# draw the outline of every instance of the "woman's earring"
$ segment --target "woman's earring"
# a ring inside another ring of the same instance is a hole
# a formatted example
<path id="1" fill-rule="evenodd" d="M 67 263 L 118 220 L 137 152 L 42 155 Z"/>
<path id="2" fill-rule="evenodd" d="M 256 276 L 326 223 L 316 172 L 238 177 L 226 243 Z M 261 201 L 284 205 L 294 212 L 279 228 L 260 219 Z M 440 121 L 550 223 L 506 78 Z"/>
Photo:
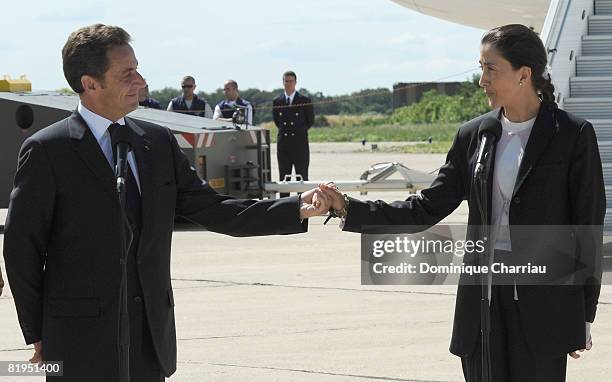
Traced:
<path id="1" fill-rule="evenodd" d="M 520 87 L 521 86 L 523 85 L 523 81 L 521 79 L 519 82 Z"/>

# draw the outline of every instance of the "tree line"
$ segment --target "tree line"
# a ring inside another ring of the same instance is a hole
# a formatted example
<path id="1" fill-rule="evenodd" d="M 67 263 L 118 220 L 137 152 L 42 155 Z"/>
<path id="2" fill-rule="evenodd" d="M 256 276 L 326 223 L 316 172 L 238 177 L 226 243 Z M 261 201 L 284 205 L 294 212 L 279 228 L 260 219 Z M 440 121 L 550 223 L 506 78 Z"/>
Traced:
<path id="1" fill-rule="evenodd" d="M 451 96 L 440 94 L 435 90 L 431 90 L 423 94 L 419 102 L 393 110 L 392 105 L 393 92 L 387 88 L 364 89 L 350 94 L 334 96 L 325 95 L 321 92 L 312 92 L 307 89 L 301 88 L 299 92 L 310 97 L 315 104 L 316 117 L 315 122 L 315 127 L 325 127 L 330 125 L 326 116 L 337 115 L 365 115 L 374 114 L 386 117 L 367 121 L 371 125 L 388 124 L 449 123 L 464 122 L 488 111 L 489 107 L 484 92 L 478 87 L 479 75 L 474 75 L 471 79 L 464 81 L 461 86 L 458 94 Z M 258 125 L 272 120 L 272 102 L 274 98 L 283 93 L 282 87 L 271 91 L 252 88 L 241 90 L 241 97 L 251 102 L 255 108 L 254 124 Z M 151 91 L 151 96 L 160 101 L 165 108 L 169 101 L 181 93 L 180 89 L 168 87 L 163 89 Z M 212 107 L 225 98 L 221 88 L 213 92 L 199 92 L 198 95 L 204 97 Z"/>
<path id="2" fill-rule="evenodd" d="M 298 90 L 302 94 L 310 97 L 315 106 L 317 116 L 348 114 L 356 115 L 369 113 L 384 114 L 391 114 L 392 104 L 392 92 L 387 88 L 365 89 L 345 95 L 335 96 L 327 96 L 320 92 L 312 92 L 307 89 L 303 88 Z M 273 99 L 284 92 L 282 88 L 275 89 L 270 91 L 253 88 L 240 90 L 240 96 L 255 106 L 254 124 L 272 121 L 272 103 Z M 152 90 L 149 95 L 159 101 L 165 109 L 171 99 L 181 94 L 181 89 L 167 87 L 160 90 Z M 210 93 L 201 91 L 196 94 L 205 98 L 212 108 L 219 102 L 225 99 L 222 88 Z M 324 118 L 318 117 L 315 125 L 320 126 L 325 124 Z"/>
<path id="3" fill-rule="evenodd" d="M 439 94 L 436 90 L 432 90 L 425 92 L 417 103 L 396 109 L 388 119 L 387 123 L 394 124 L 403 124 L 410 123 L 414 124 L 449 123 L 461 123 L 472 119 L 489 111 L 491 111 L 485 94 L 479 86 L 480 76 L 476 75 L 470 80 L 462 83 L 457 94 L 451 96 Z"/>

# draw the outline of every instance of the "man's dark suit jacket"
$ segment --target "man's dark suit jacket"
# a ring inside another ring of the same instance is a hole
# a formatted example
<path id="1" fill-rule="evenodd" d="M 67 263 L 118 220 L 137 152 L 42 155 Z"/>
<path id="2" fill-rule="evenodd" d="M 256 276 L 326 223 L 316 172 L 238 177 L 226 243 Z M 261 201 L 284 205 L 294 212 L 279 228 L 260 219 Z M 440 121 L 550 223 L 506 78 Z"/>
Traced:
<path id="1" fill-rule="evenodd" d="M 6 268 L 25 341 L 29 344 L 42 339 L 44 360 L 64 361 L 64 367 L 74 375 L 91 376 L 88 380 L 105 381 L 117 380 L 117 363 L 118 302 L 120 282 L 120 213 L 113 172 L 96 139 L 77 112 L 69 117 L 38 132 L 24 142 L 20 152 L 4 235 L 4 253 Z M 173 135 L 167 128 L 126 118 L 126 125 L 135 130 L 134 150 L 141 184 L 142 218 L 141 236 L 138 244 L 137 263 L 152 340 L 164 374 L 169 377 L 176 369 L 176 342 L 173 295 L 170 274 L 170 249 L 175 213 L 215 231 L 236 236 L 283 234 L 306 232 L 307 222 L 300 223 L 298 197 L 262 201 L 240 200 L 218 194 L 199 178 L 179 148 Z"/>
<path id="2" fill-rule="evenodd" d="M 576 249 L 571 259 L 560 258 L 559 262 L 583 264 L 586 276 L 583 284 L 569 286 L 517 285 L 522 325 L 527 336 L 527 341 L 533 353 L 540 356 L 557 356 L 585 347 L 585 321 L 594 321 L 600 288 L 602 232 L 606 203 L 601 163 L 595 133 L 591 124 L 550 105 L 542 105 L 531 132 L 518 173 L 509 213 L 512 249 L 524 253 L 538 253 L 538 236 L 528 239 L 514 235 L 513 226 L 529 225 L 550 226 L 591 226 L 591 230 L 585 234 L 568 237 Z M 417 195 L 412 195 L 405 200 L 388 204 L 382 201 L 366 202 L 351 199 L 344 230 L 360 232 L 368 225 L 416 225 L 426 227 L 437 223 L 456 209 L 463 200 L 468 200 L 469 206 L 468 224 L 471 228 L 482 224 L 472 185 L 472 176 L 477 154 L 479 125 L 484 118 L 501 116 L 498 109 L 473 120 L 461 127 L 447 156 L 445 164 L 430 187 Z M 456 301 L 454 325 L 450 349 L 453 354 L 463 356 L 470 354 L 475 348 L 480 329 L 480 286 L 459 284 Z M 489 182 L 489 205 L 491 200 L 491 176 Z M 475 261 L 466 257 L 466 263 Z"/>
<path id="3" fill-rule="evenodd" d="M 278 145 L 288 147 L 296 145 L 302 146 L 308 143 L 308 130 L 314 123 L 314 108 L 312 104 L 311 99 L 296 92 L 291 106 L 286 106 L 286 97 L 283 93 L 273 100 L 273 120 L 278 129 L 278 135 L 277 139 Z"/>

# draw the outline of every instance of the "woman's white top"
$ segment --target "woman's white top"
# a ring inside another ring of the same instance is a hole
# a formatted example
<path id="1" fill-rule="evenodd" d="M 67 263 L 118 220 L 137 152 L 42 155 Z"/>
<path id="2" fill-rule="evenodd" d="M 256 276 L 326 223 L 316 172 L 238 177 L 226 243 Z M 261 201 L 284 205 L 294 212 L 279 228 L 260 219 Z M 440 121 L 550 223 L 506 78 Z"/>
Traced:
<path id="1" fill-rule="evenodd" d="M 536 118 L 535 117 L 524 122 L 513 122 L 509 120 L 502 114 L 501 120 L 502 128 L 502 133 L 496 149 L 492 188 L 492 204 L 491 219 L 493 232 L 492 237 L 495 249 L 510 251 L 512 250 L 511 246 L 509 226 L 509 210 L 512 199 L 517 176 L 522 159 L 524 155 L 526 145 Z"/>

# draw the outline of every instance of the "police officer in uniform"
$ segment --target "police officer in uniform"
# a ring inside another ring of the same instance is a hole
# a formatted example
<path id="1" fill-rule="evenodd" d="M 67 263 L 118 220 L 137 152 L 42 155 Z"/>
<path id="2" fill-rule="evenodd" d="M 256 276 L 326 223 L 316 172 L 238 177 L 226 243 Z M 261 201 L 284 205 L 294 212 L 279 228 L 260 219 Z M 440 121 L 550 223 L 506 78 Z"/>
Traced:
<path id="1" fill-rule="evenodd" d="M 281 182 L 287 174 L 291 174 L 293 166 L 296 173 L 301 175 L 303 180 L 308 180 L 309 153 L 308 130 L 314 123 L 314 110 L 311 99 L 298 93 L 296 89 L 297 77 L 293 71 L 288 71 L 283 74 L 284 93 L 273 100 L 273 119 L 278 129 L 277 148 L 277 157 Z M 281 192 L 280 197 L 289 196 Z"/>
<path id="2" fill-rule="evenodd" d="M 233 80 L 227 80 L 224 85 L 223 89 L 226 99 L 218 103 L 215 107 L 213 119 L 218 120 L 232 121 L 232 117 L 238 106 L 246 108 L 245 118 L 248 125 L 253 125 L 253 120 L 254 110 L 251 103 L 241 98 L 239 94 L 237 82 Z"/>
<path id="3" fill-rule="evenodd" d="M 204 98 L 198 96 L 195 92 L 196 85 L 195 80 L 192 76 L 186 76 L 182 79 L 181 86 L 183 94 L 180 96 L 173 98 L 168 105 L 167 110 L 204 117 L 212 118 L 212 110 L 210 106 Z"/>
<path id="4" fill-rule="evenodd" d="M 144 87 L 139 90 L 139 106 L 156 109 L 162 109 L 161 105 L 159 101 L 149 96 L 149 88 L 147 83 Z"/>

